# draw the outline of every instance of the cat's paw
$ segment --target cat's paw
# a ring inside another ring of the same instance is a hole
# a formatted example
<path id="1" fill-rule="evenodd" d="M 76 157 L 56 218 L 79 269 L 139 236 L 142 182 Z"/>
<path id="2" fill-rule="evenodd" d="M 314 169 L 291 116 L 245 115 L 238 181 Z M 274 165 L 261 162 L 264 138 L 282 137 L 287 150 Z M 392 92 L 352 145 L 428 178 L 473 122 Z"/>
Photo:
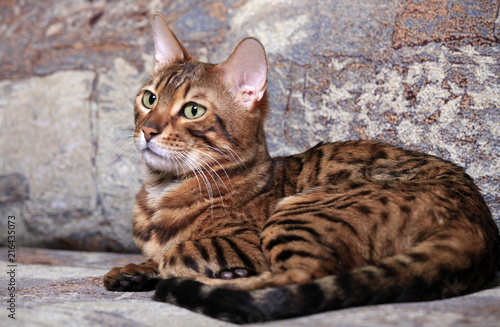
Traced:
<path id="1" fill-rule="evenodd" d="M 152 262 L 147 262 L 142 264 L 129 264 L 124 267 L 115 267 L 106 274 L 103 279 L 104 285 L 108 290 L 113 291 L 152 291 L 160 279 L 156 264 Z"/>
<path id="2" fill-rule="evenodd" d="M 250 277 L 258 274 L 254 271 L 247 268 L 227 268 L 223 269 L 217 274 L 220 279 L 228 280 L 238 278 Z"/>

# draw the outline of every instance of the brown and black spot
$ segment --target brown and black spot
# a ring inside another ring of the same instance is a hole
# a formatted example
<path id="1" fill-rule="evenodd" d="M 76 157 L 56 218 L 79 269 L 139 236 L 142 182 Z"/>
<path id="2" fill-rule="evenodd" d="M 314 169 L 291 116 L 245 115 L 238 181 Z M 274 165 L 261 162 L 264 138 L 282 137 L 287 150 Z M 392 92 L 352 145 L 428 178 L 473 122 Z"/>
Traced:
<path id="1" fill-rule="evenodd" d="M 338 184 L 347 181 L 351 176 L 352 175 L 352 171 L 350 170 L 341 170 L 334 173 L 328 175 L 328 181 L 332 184 Z"/>
<path id="2" fill-rule="evenodd" d="M 133 225 L 132 230 L 134 236 L 142 241 L 146 242 L 150 240 L 152 235 L 153 231 L 155 231 L 155 227 L 154 224 L 146 223 L 142 222 L 138 223 L 139 222 L 134 221 Z"/>

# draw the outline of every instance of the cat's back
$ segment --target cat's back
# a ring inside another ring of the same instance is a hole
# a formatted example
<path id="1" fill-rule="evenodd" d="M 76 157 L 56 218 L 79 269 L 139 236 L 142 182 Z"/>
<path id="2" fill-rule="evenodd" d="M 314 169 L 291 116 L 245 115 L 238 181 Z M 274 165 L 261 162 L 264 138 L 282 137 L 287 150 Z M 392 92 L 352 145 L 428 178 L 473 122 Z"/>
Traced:
<path id="1" fill-rule="evenodd" d="M 490 211 L 473 180 L 461 167 L 437 157 L 373 141 L 349 141 L 345 142 L 321 143 L 302 153 L 274 159 L 287 164 L 287 184 L 296 186 L 277 205 L 274 215 L 290 217 L 294 213 L 317 212 L 307 223 L 320 233 L 341 223 L 357 240 L 355 245 L 368 244 L 365 255 L 367 262 L 376 261 L 398 253 L 404 253 L 437 233 L 445 235 L 441 241 L 452 247 L 474 249 L 492 261 L 500 259 L 500 237 Z M 320 216 L 330 217 L 329 221 L 315 218 L 321 212 Z M 389 247 L 385 239 L 392 239 Z M 301 215 L 302 222 L 307 220 Z"/>
<path id="2" fill-rule="evenodd" d="M 457 185 L 448 184 L 454 181 L 476 189 L 472 179 L 462 168 L 450 162 L 431 155 L 405 149 L 376 141 L 345 141 L 343 142 L 322 142 L 304 152 L 286 157 L 275 158 L 275 160 L 286 162 L 289 173 L 297 179 L 297 191 L 301 192 L 310 187 L 343 185 L 343 187 L 352 189 L 359 188 L 369 183 L 383 183 L 389 186 L 398 183 L 412 184 L 435 183 L 437 179 L 441 184 L 452 187 Z"/>
<path id="3" fill-rule="evenodd" d="M 286 184 L 295 186 L 289 189 L 288 196 L 311 193 L 317 193 L 318 200 L 325 196 L 342 199 L 349 199 L 350 203 L 357 201 L 363 207 L 371 206 L 370 210 L 360 210 L 360 214 L 370 220 L 384 220 L 384 216 L 374 216 L 373 212 L 386 212 L 391 201 L 397 201 L 399 207 L 398 212 L 407 212 L 420 218 L 414 220 L 415 230 L 426 230 L 434 228 L 449 228 L 458 224 L 463 228 L 475 228 L 479 226 L 493 243 L 499 243 L 498 229 L 493 221 L 491 213 L 474 181 L 461 167 L 450 162 L 434 156 L 373 141 L 348 141 L 344 142 L 320 143 L 307 151 L 295 155 L 274 159 L 286 163 L 287 177 Z M 397 213 L 395 221 L 402 219 Z M 445 224 L 441 224 L 441 219 L 445 219 Z M 419 213 L 425 208 L 426 212 Z"/>

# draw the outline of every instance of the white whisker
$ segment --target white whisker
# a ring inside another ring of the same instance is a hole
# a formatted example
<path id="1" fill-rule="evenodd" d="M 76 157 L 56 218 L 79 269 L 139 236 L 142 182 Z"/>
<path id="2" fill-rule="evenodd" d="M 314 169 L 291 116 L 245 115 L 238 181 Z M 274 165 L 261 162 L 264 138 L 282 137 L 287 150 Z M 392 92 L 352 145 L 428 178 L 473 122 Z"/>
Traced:
<path id="1" fill-rule="evenodd" d="M 232 202 L 234 203 L 232 196 L 223 180 L 222 179 L 212 167 L 206 161 L 202 159 L 198 156 L 195 157 L 199 160 L 199 161 L 203 163 L 202 168 L 209 174 L 215 185 L 219 193 L 219 196 L 221 200 L 222 205 L 225 211 L 229 218 L 229 214 L 222 195 L 221 191 L 217 182 L 213 176 L 212 173 L 209 172 L 206 167 L 207 167 L 215 174 L 222 184 L 226 190 Z M 198 150 L 200 152 L 204 155 L 204 153 Z M 229 180 L 229 176 L 226 175 Z"/>
<path id="2" fill-rule="evenodd" d="M 188 143 L 207 148 L 219 153 L 227 157 L 231 157 L 233 162 L 237 163 L 240 168 L 248 170 L 247 166 L 246 165 L 241 158 L 234 150 L 227 146 L 223 147 L 229 152 L 229 155 L 220 149 L 207 145 L 195 142 L 190 142 L 187 141 L 184 143 Z"/>
<path id="3" fill-rule="evenodd" d="M 226 176 L 232 188 L 232 184 L 229 176 L 224 168 L 220 163 L 218 160 L 217 160 L 212 156 L 202 151 L 195 148 L 190 147 L 186 147 L 192 150 L 196 151 L 210 158 L 211 159 L 220 166 L 222 170 Z M 214 169 L 213 169 L 211 165 L 209 165 L 204 159 L 198 158 L 201 160 L 218 176 L 219 180 L 223 183 L 226 188 L 226 190 L 229 194 L 229 191 L 226 186 L 224 182 Z"/>
<path id="4" fill-rule="evenodd" d="M 178 154 L 181 160 L 190 168 L 194 175 L 197 180 L 198 184 L 199 194 L 201 200 L 202 198 L 202 193 L 201 184 L 199 178 L 197 174 L 198 171 L 188 159 L 186 155 L 180 152 Z M 186 176 L 186 173 L 184 169 L 183 167 L 184 173 Z"/>
<path id="5" fill-rule="evenodd" d="M 201 167 L 188 156 L 184 154 L 185 161 L 192 169 L 193 172 L 198 171 L 200 174 L 203 180 L 207 190 L 211 205 L 211 216 L 213 220 L 213 204 L 214 206 L 213 197 L 213 192 L 212 187 L 210 182 L 203 171 L 203 167 Z M 201 195 L 201 183 L 200 186 L 200 197 Z M 208 171 L 204 170 L 208 173 Z"/>
<path id="6" fill-rule="evenodd" d="M 227 149 L 233 158 L 235 162 L 237 162 L 241 169 L 242 168 L 244 167 L 248 172 L 248 169 L 246 165 L 238 154 L 228 146 L 225 146 L 225 149 Z M 236 155 L 237 159 L 235 157 Z"/>
<path id="7" fill-rule="evenodd" d="M 115 153 L 114 162 L 121 160 L 127 164 L 135 164 L 140 161 L 141 156 L 134 144 L 133 140 L 134 136 L 134 129 L 130 128 L 126 128 L 115 132 L 114 135 L 120 139 L 116 143 L 109 139 L 105 140 L 108 142 L 113 142 L 113 149 L 115 149 Z M 122 132 L 127 132 L 128 135 L 122 136 L 118 134 Z"/>

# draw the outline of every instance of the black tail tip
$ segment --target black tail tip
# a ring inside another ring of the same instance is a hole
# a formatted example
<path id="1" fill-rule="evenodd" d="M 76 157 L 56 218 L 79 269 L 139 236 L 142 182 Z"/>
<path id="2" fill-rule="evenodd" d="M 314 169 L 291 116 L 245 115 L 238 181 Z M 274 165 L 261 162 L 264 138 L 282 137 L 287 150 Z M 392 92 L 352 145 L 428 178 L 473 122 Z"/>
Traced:
<path id="1" fill-rule="evenodd" d="M 238 324 L 244 324 L 267 321 L 255 305 L 251 296 L 248 292 L 233 290 L 205 285 L 192 279 L 182 278 L 171 278 L 159 281 L 152 299 L 158 302 L 165 302 L 197 312 L 213 318 Z"/>
<path id="2" fill-rule="evenodd" d="M 200 295 L 203 284 L 191 279 L 183 278 L 170 278 L 159 281 L 156 287 L 155 293 L 152 299 L 159 302 L 166 302 L 183 306 L 189 308 L 193 308 L 201 304 L 202 297 Z"/>

